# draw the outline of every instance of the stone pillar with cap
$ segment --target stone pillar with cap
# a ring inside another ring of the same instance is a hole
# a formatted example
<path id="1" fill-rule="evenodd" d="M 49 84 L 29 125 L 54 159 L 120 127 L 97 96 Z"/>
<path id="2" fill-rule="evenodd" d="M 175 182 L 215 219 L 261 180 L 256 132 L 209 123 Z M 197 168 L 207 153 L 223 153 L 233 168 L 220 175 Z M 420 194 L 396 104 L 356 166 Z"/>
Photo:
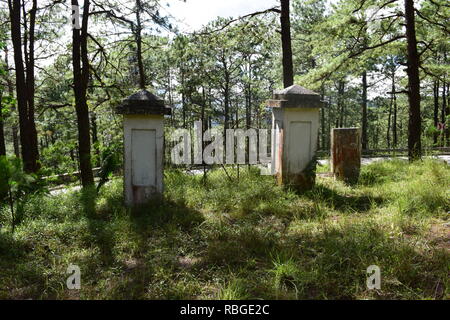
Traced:
<path id="1" fill-rule="evenodd" d="M 279 91 L 275 91 L 273 99 L 268 101 L 268 105 L 272 108 L 272 172 L 276 177 L 279 185 L 287 185 L 301 191 L 309 189 L 315 184 L 315 172 L 317 143 L 319 127 L 319 111 L 323 106 L 320 95 L 310 90 L 297 85 L 294 85 Z"/>
<path id="2" fill-rule="evenodd" d="M 137 205 L 145 203 L 150 199 L 163 193 L 163 173 L 164 141 L 164 115 L 171 114 L 171 109 L 164 106 L 164 101 L 146 90 L 142 90 L 125 99 L 116 111 L 124 116 L 123 122 L 124 134 L 124 189 L 125 203 L 128 205 Z"/>

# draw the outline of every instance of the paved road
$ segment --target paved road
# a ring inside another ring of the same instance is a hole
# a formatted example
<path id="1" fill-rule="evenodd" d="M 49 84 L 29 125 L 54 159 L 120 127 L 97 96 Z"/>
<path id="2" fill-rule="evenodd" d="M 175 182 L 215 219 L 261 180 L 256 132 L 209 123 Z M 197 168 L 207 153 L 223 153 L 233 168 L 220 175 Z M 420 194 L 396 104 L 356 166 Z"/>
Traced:
<path id="1" fill-rule="evenodd" d="M 405 156 L 401 156 L 403 157 L 378 157 L 362 158 L 361 163 L 363 164 L 361 165 L 365 165 L 375 162 L 379 161 L 397 159 L 407 160 L 409 159 Z M 431 158 L 435 158 L 444 161 L 448 164 L 450 164 L 450 155 L 442 155 L 438 156 L 434 156 Z M 323 160 L 319 160 L 318 162 L 322 165 L 328 164 L 330 160 L 327 159 Z"/>

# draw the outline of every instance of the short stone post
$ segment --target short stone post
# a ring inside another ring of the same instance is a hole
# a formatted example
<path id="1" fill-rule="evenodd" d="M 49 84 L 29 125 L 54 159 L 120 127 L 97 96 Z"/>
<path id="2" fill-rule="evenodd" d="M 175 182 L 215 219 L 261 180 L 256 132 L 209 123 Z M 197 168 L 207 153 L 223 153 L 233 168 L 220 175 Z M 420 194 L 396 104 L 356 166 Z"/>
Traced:
<path id="1" fill-rule="evenodd" d="M 272 172 L 276 177 L 279 185 L 289 185 L 300 191 L 309 189 L 315 184 L 315 169 L 316 161 L 315 156 L 316 152 L 319 126 L 319 111 L 323 104 L 318 94 L 312 91 L 297 85 L 294 85 L 283 90 L 275 92 L 273 99 L 268 101 L 269 107 L 272 107 Z"/>
<path id="2" fill-rule="evenodd" d="M 164 114 L 171 114 L 171 108 L 166 108 L 162 100 L 146 90 L 142 90 L 126 98 L 123 102 L 117 109 L 117 113 L 123 114 L 124 118 L 123 122 L 124 130 L 124 189 L 125 203 L 130 206 L 146 203 L 150 198 L 163 194 L 163 188 L 164 127 Z"/>
<path id="3" fill-rule="evenodd" d="M 347 183 L 356 183 L 359 177 L 361 164 L 361 151 L 362 147 L 361 142 L 361 128 L 333 128 L 331 135 L 331 158 L 330 160 L 331 170 L 337 180 L 341 180 Z"/>

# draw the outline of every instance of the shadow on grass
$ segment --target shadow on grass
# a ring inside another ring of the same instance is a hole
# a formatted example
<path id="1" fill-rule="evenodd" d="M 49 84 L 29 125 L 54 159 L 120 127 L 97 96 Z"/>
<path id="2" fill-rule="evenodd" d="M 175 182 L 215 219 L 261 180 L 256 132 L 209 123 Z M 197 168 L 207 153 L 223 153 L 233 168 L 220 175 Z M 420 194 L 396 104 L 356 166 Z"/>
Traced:
<path id="1" fill-rule="evenodd" d="M 276 238 L 263 231 L 254 229 L 251 236 L 244 227 L 239 231 L 231 230 L 220 238 L 209 240 L 207 249 L 201 270 L 211 269 L 220 274 L 214 277 L 228 279 L 241 279 L 239 288 L 230 288 L 239 296 L 239 292 L 245 292 L 245 298 L 256 299 L 359 299 L 363 298 L 390 299 L 444 298 L 448 274 L 448 253 L 433 250 L 431 255 L 428 248 L 421 250 L 415 244 L 400 237 L 393 238 L 382 225 L 366 223 L 348 223 L 336 226 L 324 227 L 320 232 L 305 230 L 299 233 L 291 233 L 283 237 Z M 382 277 L 382 290 L 372 291 L 366 289 L 367 269 L 371 264 L 381 267 Z"/>
<path id="2" fill-rule="evenodd" d="M 95 198 L 87 196 L 84 200 L 83 209 L 88 218 L 88 227 L 93 244 L 100 249 L 101 270 L 120 270 L 121 278 L 116 281 L 108 281 L 104 291 L 105 298 L 124 299 L 147 299 L 149 292 L 149 285 L 153 282 L 156 272 L 162 268 L 167 268 L 171 269 L 177 255 L 177 250 L 179 246 L 183 245 L 182 240 L 177 237 L 184 232 L 188 232 L 204 221 L 202 214 L 186 206 L 181 202 L 177 202 L 166 199 L 152 200 L 145 204 L 129 208 L 122 207 L 122 210 L 112 217 L 99 215 L 95 208 Z M 90 273 L 89 278 L 92 283 L 96 283 L 95 271 L 99 271 L 98 266 L 94 265 Z M 164 257 L 168 255 L 171 259 Z M 156 242 L 158 246 L 155 250 Z"/>
<path id="3" fill-rule="evenodd" d="M 114 241 L 114 234 L 109 225 L 109 221 L 102 217 L 97 215 L 96 206 L 97 194 L 94 186 L 90 188 L 82 188 L 81 195 L 82 213 L 87 219 L 89 233 L 94 245 L 98 247 L 100 251 L 100 257 L 103 265 L 106 266 L 111 265 L 114 261 L 113 253 Z"/>
<path id="4" fill-rule="evenodd" d="M 35 249 L 24 241 L 17 241 L 10 232 L 0 232 L 0 299 L 15 299 L 19 300 L 31 297 L 38 298 L 42 297 L 44 290 L 47 289 L 47 293 L 50 298 L 56 298 L 56 293 L 46 287 L 48 279 L 45 270 L 39 262 L 33 260 L 32 254 Z"/>
<path id="5" fill-rule="evenodd" d="M 166 199 L 154 199 L 145 204 L 128 208 L 122 206 L 123 210 L 114 217 L 107 215 L 99 215 L 96 206 L 96 194 L 89 190 L 85 190 L 82 194 L 83 213 L 88 219 L 89 231 L 92 237 L 94 244 L 100 249 L 101 259 L 104 265 L 110 265 L 114 263 L 115 230 L 112 226 L 111 220 L 125 218 L 131 227 L 131 231 L 135 236 L 140 255 L 144 255 L 148 249 L 148 240 L 156 229 L 164 229 L 170 226 L 175 226 L 181 230 L 188 230 L 204 221 L 203 215 L 197 211 L 187 207 L 183 202 L 177 202 Z M 116 202 L 112 205 L 117 206 Z"/>
<path id="6" fill-rule="evenodd" d="M 310 191 L 304 193 L 303 195 L 309 199 L 317 202 L 321 202 L 326 204 L 326 206 L 342 212 L 359 212 L 363 213 L 368 211 L 375 206 L 378 206 L 384 203 L 386 201 L 382 197 L 378 197 L 363 195 L 345 195 L 341 194 L 335 190 L 329 188 L 323 185 L 317 185 Z"/>

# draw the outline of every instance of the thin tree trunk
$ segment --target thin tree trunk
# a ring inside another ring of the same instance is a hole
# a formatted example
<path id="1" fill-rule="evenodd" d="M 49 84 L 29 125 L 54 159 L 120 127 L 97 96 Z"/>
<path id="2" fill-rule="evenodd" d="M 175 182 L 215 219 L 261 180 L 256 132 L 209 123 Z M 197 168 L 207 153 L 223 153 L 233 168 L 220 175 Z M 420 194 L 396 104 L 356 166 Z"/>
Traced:
<path id="1" fill-rule="evenodd" d="M 419 70 L 420 58 L 417 49 L 417 43 L 415 27 L 415 17 L 414 0 L 405 0 L 405 14 L 406 26 L 407 48 L 408 66 L 407 70 L 408 78 L 409 117 L 408 136 L 408 156 L 410 161 L 416 160 L 421 158 L 421 132 L 420 87 Z"/>
<path id="2" fill-rule="evenodd" d="M 140 14 L 142 10 L 142 5 L 140 0 L 136 0 L 136 21 L 137 21 L 135 33 L 135 39 L 137 47 L 137 57 L 139 73 L 139 83 L 140 89 L 145 89 L 146 85 L 145 73 L 144 68 L 142 54 L 142 29 L 141 18 Z"/>
<path id="3" fill-rule="evenodd" d="M 205 117 L 206 101 L 206 94 L 205 89 L 202 85 L 202 96 L 201 113 L 201 120 L 203 131 L 206 126 L 205 122 Z"/>
<path id="4" fill-rule="evenodd" d="M 2 112 L 2 103 L 3 91 L 0 91 L 0 156 L 5 156 L 6 154 L 6 147 L 4 131 L 4 122 Z"/>
<path id="5" fill-rule="evenodd" d="M 397 106 L 396 97 L 394 94 L 393 109 L 393 119 L 392 123 L 393 141 L 393 147 L 396 148 L 398 144 L 397 124 Z"/>
<path id="6" fill-rule="evenodd" d="M 378 148 L 379 136 L 379 116 L 377 112 L 376 117 L 375 126 L 374 143 L 374 147 L 375 149 Z"/>
<path id="7" fill-rule="evenodd" d="M 224 128 L 223 132 L 224 140 L 224 154 L 226 154 L 227 150 L 226 145 L 227 147 L 227 139 L 226 130 L 230 128 L 230 75 L 228 69 L 228 64 L 227 64 L 224 51 L 222 51 L 222 57 L 221 57 L 223 68 L 224 66 L 224 83 L 223 87 L 224 101 Z"/>
<path id="8" fill-rule="evenodd" d="M 221 61 L 224 69 L 224 83 L 223 87 L 224 99 L 224 130 L 228 129 L 229 128 L 230 114 L 229 116 L 230 110 L 230 75 L 228 69 L 228 65 L 225 57 L 225 53 L 226 52 L 222 51 Z M 225 130 L 224 132 L 224 137 L 226 137 Z"/>
<path id="9" fill-rule="evenodd" d="M 167 73 L 168 79 L 168 95 L 169 105 L 172 109 L 173 108 L 173 104 L 172 87 L 171 74 L 171 70 L 169 66 L 168 69 L 168 75 Z M 174 112 L 171 112 L 170 119 L 171 126 L 174 126 Z"/>
<path id="10" fill-rule="evenodd" d="M 326 127 L 325 116 L 325 111 L 323 107 L 320 111 L 321 115 L 321 148 L 322 150 L 326 150 L 326 130 L 325 125 Z"/>
<path id="11" fill-rule="evenodd" d="M 251 59 L 251 55 L 249 55 L 248 58 L 248 82 L 246 90 L 246 129 L 250 129 L 251 125 L 251 107 L 252 99 L 251 90 L 252 70 Z"/>
<path id="12" fill-rule="evenodd" d="M 87 34 L 89 10 L 90 3 L 89 0 L 84 0 L 83 16 L 81 30 L 73 28 L 73 65 L 74 83 L 75 107 L 77 116 L 78 130 L 79 158 L 80 173 L 82 186 L 86 187 L 94 184 L 91 160 L 90 126 L 89 119 L 89 112 L 86 97 L 87 88 L 89 77 L 89 65 L 87 47 Z M 78 5 L 78 0 L 72 0 L 72 5 Z"/>
<path id="13" fill-rule="evenodd" d="M 181 86 L 182 90 L 181 94 L 182 98 L 182 112 L 183 128 L 185 129 L 187 128 L 186 115 L 186 107 L 187 109 L 186 103 L 186 99 L 184 89 L 185 91 L 184 80 L 184 71 L 182 67 L 181 68 Z"/>
<path id="14" fill-rule="evenodd" d="M 338 109 L 339 115 L 338 120 L 339 118 L 339 123 L 338 127 L 342 128 L 344 125 L 344 120 L 345 108 L 343 98 L 345 87 L 345 82 L 343 81 L 339 81 L 338 86 Z"/>
<path id="15" fill-rule="evenodd" d="M 433 112 L 434 127 L 436 128 L 438 127 L 439 119 L 439 80 L 435 80 L 433 84 L 434 105 L 434 114 Z M 435 146 L 436 144 L 437 146 L 439 133 L 437 131 L 433 136 L 433 142 Z"/>
<path id="16" fill-rule="evenodd" d="M 448 91 L 448 86 L 445 81 L 445 76 L 444 78 L 444 82 L 442 88 L 443 88 L 442 99 L 442 123 L 446 124 L 445 125 L 445 128 L 443 132 L 442 142 L 442 146 L 447 146 L 449 145 L 450 127 L 449 129 L 450 123 L 446 122 L 446 118 L 450 113 L 450 107 L 448 104 L 447 100 L 449 95 L 448 96 L 449 89 Z"/>
<path id="17" fill-rule="evenodd" d="M 321 114 L 321 146 L 322 150 L 326 150 L 326 131 L 325 124 L 326 126 L 325 112 L 325 108 L 321 108 L 320 112 Z M 324 88 L 322 85 L 321 90 L 321 99 L 323 102 L 324 98 Z"/>
<path id="18" fill-rule="evenodd" d="M 450 124 L 447 120 L 445 131 L 446 137 L 446 146 L 449 146 L 450 144 Z M 449 98 L 448 92 L 450 91 L 450 85 L 448 82 L 447 84 L 447 88 L 446 93 L 447 91 L 446 104 L 446 115 L 448 116 L 450 113 L 450 104 L 448 100 Z"/>
<path id="19" fill-rule="evenodd" d="M 394 149 L 396 147 L 398 143 L 397 130 L 397 102 L 396 95 L 395 90 L 396 92 L 395 79 L 395 69 L 392 74 L 392 92 L 393 112 L 393 118 L 392 127 L 393 141 L 393 145 Z"/>
<path id="20" fill-rule="evenodd" d="M 391 101 L 389 105 L 388 120 L 386 136 L 387 146 L 388 150 L 391 146 L 391 142 L 390 138 L 391 126 L 392 113 L 393 105 L 393 99 L 391 99 Z"/>
<path id="21" fill-rule="evenodd" d="M 251 55 L 249 55 L 248 58 L 248 82 L 246 90 L 246 106 L 245 110 L 246 122 L 246 130 L 250 129 L 251 125 L 251 105 L 252 101 L 251 88 L 252 72 Z M 250 167 L 250 139 L 246 139 L 246 160 L 248 164 L 249 169 Z M 257 136 L 257 141 L 259 144 L 259 136 Z M 236 108 L 238 108 L 238 104 L 237 103 Z"/>
<path id="22" fill-rule="evenodd" d="M 229 124 L 230 120 L 230 116 L 229 114 L 230 112 L 229 91 L 229 87 L 228 83 L 226 83 L 224 93 L 224 128 L 227 129 L 231 126 Z"/>
<path id="23" fill-rule="evenodd" d="M 239 115 L 238 102 L 236 98 L 235 103 L 235 115 L 236 119 L 235 124 L 233 128 L 239 128 Z"/>
<path id="24" fill-rule="evenodd" d="M 367 128 L 367 87 L 368 89 L 367 80 L 367 73 L 368 72 L 364 71 L 362 77 L 362 138 L 362 150 L 366 150 L 368 149 Z"/>
<path id="25" fill-rule="evenodd" d="M 95 112 L 92 112 L 91 115 L 90 120 L 91 118 L 92 136 L 92 142 L 94 149 L 95 154 L 96 156 L 96 160 L 95 164 L 96 166 L 100 166 L 100 161 L 101 161 L 100 157 L 100 153 L 98 136 L 97 117 Z"/>
<path id="26" fill-rule="evenodd" d="M 327 129 L 327 133 L 326 133 L 328 137 L 330 137 L 331 133 L 332 118 L 331 101 L 330 99 L 330 103 L 328 109 L 328 116 Z M 330 150 L 331 146 L 331 139 L 329 138 L 327 140 L 327 146 L 326 150 Z"/>
<path id="27" fill-rule="evenodd" d="M 35 167 L 34 171 L 37 171 L 39 168 L 39 159 L 38 140 L 36 127 L 35 122 L 35 104 L 34 100 L 35 90 L 35 71 L 34 73 L 35 63 L 34 53 L 35 49 L 34 47 L 35 39 L 35 29 L 37 6 L 37 0 L 33 0 L 32 7 L 30 11 L 29 34 L 28 45 L 28 52 L 26 55 L 26 79 L 27 87 L 28 117 L 29 125 L 30 143 L 29 147 L 33 158 L 33 163 L 35 163 Z M 26 53 L 26 46 L 24 50 Z"/>
<path id="28" fill-rule="evenodd" d="M 290 86 L 294 84 L 293 66 L 292 57 L 291 37 L 290 24 L 290 0 L 281 0 L 281 15 L 280 19 L 281 23 L 282 52 L 283 76 L 283 83 L 285 88 Z"/>
<path id="29" fill-rule="evenodd" d="M 10 69 L 8 56 L 9 56 L 8 46 L 5 46 L 5 64 L 7 72 L 6 82 L 7 84 L 9 98 L 13 98 L 14 96 L 14 87 L 9 70 Z M 18 159 L 20 156 L 19 142 L 18 129 L 16 123 L 13 120 L 12 127 L 12 137 L 14 154 Z M 12 115 L 13 114 L 14 114 L 16 110 L 15 104 L 11 106 Z"/>
<path id="30" fill-rule="evenodd" d="M 446 86 L 445 81 L 442 86 L 442 103 L 441 118 L 441 122 L 444 123 L 445 123 L 447 111 L 446 108 Z"/>

